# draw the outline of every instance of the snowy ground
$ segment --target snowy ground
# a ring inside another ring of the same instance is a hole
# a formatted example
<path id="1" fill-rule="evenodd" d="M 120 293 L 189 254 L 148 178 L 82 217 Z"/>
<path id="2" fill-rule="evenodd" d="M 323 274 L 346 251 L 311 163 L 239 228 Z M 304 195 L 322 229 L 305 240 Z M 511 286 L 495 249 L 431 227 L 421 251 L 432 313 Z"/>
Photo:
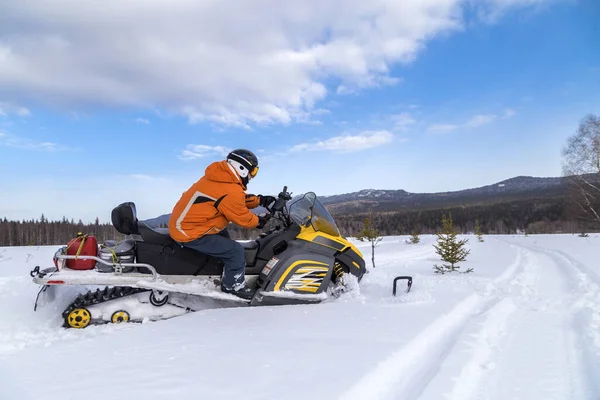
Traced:
<path id="1" fill-rule="evenodd" d="M 90 327 L 80 330 L 61 328 L 60 313 L 77 292 L 72 288 L 61 295 L 54 304 L 32 311 L 38 287 L 30 282 L 29 272 L 35 265 L 48 266 L 56 247 L 0 248 L 0 399 L 153 399 L 176 398 L 213 399 L 499 399 L 600 399 L 600 234 L 581 239 L 575 235 L 486 236 L 484 244 L 470 237 L 471 256 L 462 266 L 475 268 L 472 274 L 437 276 L 431 266 L 439 261 L 432 245 L 435 238 L 426 235 L 418 245 L 405 244 L 406 237 L 387 237 L 376 250 L 377 268 L 363 278 L 359 291 L 319 305 L 209 309 L 158 322 Z M 396 275 L 414 275 L 412 292 L 392 297 L 392 280 Z M 368 245 L 360 243 L 365 255 L 369 255 Z"/>

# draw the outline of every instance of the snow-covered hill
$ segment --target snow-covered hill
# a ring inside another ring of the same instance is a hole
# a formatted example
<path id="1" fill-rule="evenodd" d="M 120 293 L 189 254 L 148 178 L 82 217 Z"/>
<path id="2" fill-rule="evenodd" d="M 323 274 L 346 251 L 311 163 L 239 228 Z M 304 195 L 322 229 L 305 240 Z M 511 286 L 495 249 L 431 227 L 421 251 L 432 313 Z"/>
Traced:
<path id="1" fill-rule="evenodd" d="M 343 297 L 316 305 L 209 309 L 164 321 L 139 324 L 94 326 L 81 330 L 61 328 L 61 311 L 77 292 L 77 288 L 65 288 L 54 304 L 32 311 L 38 287 L 32 283 L 28 273 L 35 265 L 48 266 L 55 247 L 0 248 L 0 399 L 245 399 L 512 399 L 600 399 L 600 236 L 581 238 L 574 235 L 534 236 L 486 236 L 484 244 L 470 238 L 471 256 L 462 266 L 475 268 L 473 274 L 436 276 L 431 266 L 439 261 L 432 246 L 435 237 L 425 235 L 417 246 L 405 243 L 406 237 L 387 237 L 376 250 L 376 268 L 366 275 L 359 288 Z M 392 280 L 396 275 L 414 275 L 413 291 L 392 297 Z M 360 243 L 365 255 L 369 255 L 368 244 Z"/>
<path id="2" fill-rule="evenodd" d="M 421 198 L 427 201 L 432 201 L 437 198 L 446 200 L 458 198 L 526 194 L 532 192 L 550 191 L 555 189 L 565 188 L 566 182 L 562 177 L 541 177 L 519 176 L 485 186 L 448 192 L 426 193 L 411 193 L 404 190 L 386 190 L 364 189 L 357 192 L 328 196 L 321 196 L 324 203 L 329 204 L 334 204 L 357 200 L 367 200 L 392 201 L 402 202 L 408 197 L 417 198 Z"/>

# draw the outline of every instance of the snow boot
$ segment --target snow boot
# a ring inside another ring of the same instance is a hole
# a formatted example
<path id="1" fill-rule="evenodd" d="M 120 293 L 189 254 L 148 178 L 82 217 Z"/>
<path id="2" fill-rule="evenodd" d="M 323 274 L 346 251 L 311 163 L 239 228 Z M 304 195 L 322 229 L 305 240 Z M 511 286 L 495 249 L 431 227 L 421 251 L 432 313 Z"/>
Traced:
<path id="1" fill-rule="evenodd" d="M 252 299 L 257 289 L 255 288 L 251 288 L 245 285 L 241 288 L 236 290 L 237 289 L 228 289 L 223 286 L 221 286 L 221 288 L 222 292 L 232 294 L 243 299 L 250 300 Z"/>

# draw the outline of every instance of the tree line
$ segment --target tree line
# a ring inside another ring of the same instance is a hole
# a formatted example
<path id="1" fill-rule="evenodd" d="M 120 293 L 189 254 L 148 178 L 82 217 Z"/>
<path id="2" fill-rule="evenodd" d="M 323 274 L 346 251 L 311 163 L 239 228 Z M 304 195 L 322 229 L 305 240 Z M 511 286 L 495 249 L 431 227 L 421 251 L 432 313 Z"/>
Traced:
<path id="1" fill-rule="evenodd" d="M 64 245 L 71 239 L 76 237 L 79 232 L 95 236 L 100 244 L 110 239 L 122 240 L 125 236 L 119 233 L 111 224 L 105 223 L 101 224 L 97 217 L 94 223 L 83 223 L 80 219 L 77 223 L 73 219 L 69 220 L 64 216 L 62 220 L 56 221 L 50 221 L 43 215 L 38 219 L 15 221 L 11 221 L 6 218 L 0 219 L 0 246 Z"/>
<path id="2" fill-rule="evenodd" d="M 347 236 L 355 236 L 363 228 L 365 218 L 369 219 L 382 235 L 408 235 L 416 231 L 423 234 L 435 234 L 443 228 L 443 215 L 451 215 L 454 225 L 458 232 L 465 234 L 475 233 L 475 228 L 478 222 L 482 233 L 488 234 L 543 233 L 571 233 L 590 232 L 599 230 L 600 226 L 592 222 L 578 220 L 574 215 L 571 204 L 567 198 L 557 198 L 543 201 L 524 200 L 480 205 L 468 205 L 442 208 L 396 212 L 361 213 L 349 215 L 334 215 L 341 231 Z"/>
<path id="3" fill-rule="evenodd" d="M 92 223 L 84 223 L 80 220 L 69 220 L 65 217 L 57 221 L 50 221 L 42 214 L 41 218 L 19 221 L 9 220 L 5 217 L 0 219 L 0 246 L 24 246 L 65 245 L 79 233 L 88 234 L 96 237 L 98 243 L 103 243 L 107 240 L 123 240 L 127 236 L 118 232 L 111 223 L 100 223 L 98 218 Z M 257 237 L 262 231 L 255 229 L 245 229 L 230 223 L 228 230 L 232 238 L 240 240 L 245 240 Z M 164 225 L 157 228 L 167 228 Z"/>

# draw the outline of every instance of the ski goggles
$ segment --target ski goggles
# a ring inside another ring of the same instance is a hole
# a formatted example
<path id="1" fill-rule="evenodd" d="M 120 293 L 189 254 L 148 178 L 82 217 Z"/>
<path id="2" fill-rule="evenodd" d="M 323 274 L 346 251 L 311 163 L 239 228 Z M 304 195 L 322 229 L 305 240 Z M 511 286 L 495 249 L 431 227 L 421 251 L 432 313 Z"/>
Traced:
<path id="1" fill-rule="evenodd" d="M 259 170 L 259 167 L 257 166 L 253 167 L 249 172 L 250 175 L 253 179 L 256 176 Z"/>

